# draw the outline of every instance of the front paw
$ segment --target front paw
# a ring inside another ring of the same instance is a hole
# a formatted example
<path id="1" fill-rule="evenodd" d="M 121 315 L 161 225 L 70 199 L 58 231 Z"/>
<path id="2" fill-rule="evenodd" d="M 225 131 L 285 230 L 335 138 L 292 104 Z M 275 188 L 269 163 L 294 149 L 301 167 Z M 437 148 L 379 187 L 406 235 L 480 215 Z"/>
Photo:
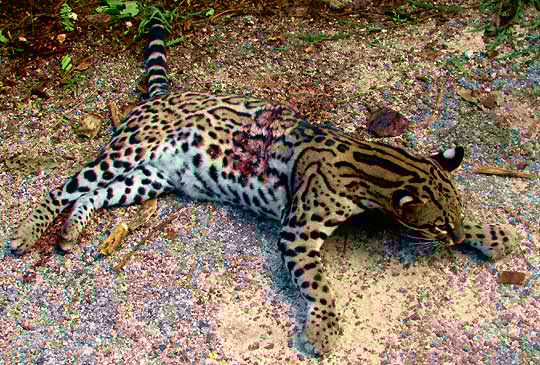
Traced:
<path id="1" fill-rule="evenodd" d="M 516 227 L 508 224 L 482 224 L 466 223 L 464 227 L 467 237 L 464 243 L 478 250 L 489 259 L 492 261 L 498 260 L 510 254 L 515 249 L 519 247 L 521 239 L 518 234 Z"/>
<path id="2" fill-rule="evenodd" d="M 316 310 L 310 312 L 316 314 L 310 314 L 310 319 L 307 325 L 305 333 L 307 339 L 315 348 L 320 355 L 328 352 L 333 349 L 339 334 L 339 325 L 337 316 L 331 316 L 327 311 L 322 311 L 326 313 L 320 313 Z"/>
<path id="3" fill-rule="evenodd" d="M 16 232 L 12 238 L 9 248 L 12 254 L 20 256 L 28 252 L 33 247 L 35 243 L 39 238 L 39 231 L 35 227 L 30 221 L 24 221 L 18 228 Z"/>

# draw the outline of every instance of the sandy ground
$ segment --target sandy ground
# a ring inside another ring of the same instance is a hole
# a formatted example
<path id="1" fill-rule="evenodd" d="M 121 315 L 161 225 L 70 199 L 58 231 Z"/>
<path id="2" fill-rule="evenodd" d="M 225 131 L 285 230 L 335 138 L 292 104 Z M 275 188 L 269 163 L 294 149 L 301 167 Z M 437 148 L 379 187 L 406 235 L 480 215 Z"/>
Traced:
<path id="1" fill-rule="evenodd" d="M 513 224 L 523 238 L 514 254 L 496 263 L 487 263 L 471 251 L 418 252 L 401 244 L 399 232 L 391 226 L 347 226 L 329 239 L 323 249 L 323 261 L 336 292 L 344 330 L 335 351 L 318 361 L 295 351 L 295 333 L 304 316 L 301 299 L 288 280 L 276 247 L 278 226 L 241 210 L 192 202 L 172 196 L 159 198 L 157 215 L 128 239 L 125 248 L 108 258 L 98 254 L 97 247 L 115 224 L 137 214 L 137 207 L 98 211 L 83 233 L 80 245 L 67 255 L 33 253 L 17 259 L 5 249 L 0 252 L 0 363 L 4 364 L 194 364 L 524 364 L 540 363 L 540 180 L 478 175 L 472 169 L 486 164 L 540 173 L 538 138 L 540 66 L 526 65 L 527 55 L 486 57 L 482 33 L 470 32 L 481 15 L 471 10 L 458 18 L 379 30 L 356 19 L 323 22 L 291 17 L 271 18 L 239 17 L 207 29 L 168 51 L 172 90 L 251 94 L 293 104 L 316 123 L 328 123 L 364 137 L 369 107 L 391 106 L 415 122 L 404 136 L 385 141 L 408 146 L 419 153 L 432 153 L 442 146 L 465 145 L 468 159 L 456 175 L 465 195 L 467 217 L 481 221 Z M 43 194 L 78 170 L 110 137 L 109 105 L 112 100 L 122 106 L 137 100 L 132 92 L 142 76 L 141 50 L 129 49 L 121 53 L 107 53 L 107 39 L 91 45 L 82 44 L 71 52 L 75 59 L 89 57 L 91 66 L 83 71 L 75 92 L 57 85 L 47 86 L 47 100 L 28 96 L 34 82 L 46 80 L 59 66 L 53 61 L 41 65 L 17 83 L 22 91 L 0 96 L 0 238 L 6 246 L 18 220 L 38 203 Z M 79 138 L 74 131 L 89 112 L 104 120 L 95 139 Z M 523 271 L 530 277 L 525 286 L 499 285 L 496 278 L 501 270 Z M 118 274 L 111 268 L 144 237 L 147 242 Z M 308 42 L 310 34 L 345 35 L 314 45 Z M 174 213 L 175 219 L 162 230 L 155 227 Z M 521 28 L 523 45 L 534 41 Z M 472 89 L 477 90 L 468 103 L 462 98 Z"/>

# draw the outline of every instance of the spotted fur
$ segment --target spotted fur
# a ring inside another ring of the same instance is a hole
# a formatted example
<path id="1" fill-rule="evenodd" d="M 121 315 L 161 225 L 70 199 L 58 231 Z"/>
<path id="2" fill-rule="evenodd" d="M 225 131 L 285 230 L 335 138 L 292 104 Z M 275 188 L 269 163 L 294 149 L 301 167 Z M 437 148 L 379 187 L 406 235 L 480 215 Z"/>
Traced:
<path id="1" fill-rule="evenodd" d="M 508 255 L 513 251 L 519 240 L 515 227 L 507 224 L 485 224 L 466 222 L 464 225 L 465 239 L 464 243 L 475 248 L 491 260 L 496 260 Z"/>
<path id="2" fill-rule="evenodd" d="M 148 46 L 146 50 L 145 60 L 145 64 L 147 72 L 149 87 L 149 98 L 152 99 L 158 96 L 163 96 L 169 94 L 168 76 L 166 70 L 166 58 L 163 26 L 158 21 L 151 21 L 151 26 Z"/>
<path id="3" fill-rule="evenodd" d="M 371 207 L 381 208 L 398 223 L 407 227 L 416 235 L 428 239 L 441 240 L 450 245 L 465 240 L 460 192 L 451 174 L 462 162 L 464 151 L 460 146 L 429 157 L 419 157 L 402 149 L 379 143 L 368 143 L 336 130 L 310 125 L 290 107 L 246 96 L 217 96 L 199 93 L 168 94 L 162 26 L 153 24 L 147 62 L 150 79 L 150 99 L 137 106 L 113 135 L 109 144 L 94 161 L 90 162 L 62 186 L 52 190 L 17 230 L 11 246 L 13 252 L 19 254 L 29 251 L 55 217 L 67 207 L 72 210 L 61 230 L 59 246 L 66 251 L 75 243 L 92 213 L 99 208 L 139 203 L 167 192 L 178 191 L 194 199 L 232 203 L 249 209 L 263 216 L 280 221 L 282 225 L 278 246 L 291 277 L 308 305 L 307 338 L 321 352 L 328 352 L 340 331 L 334 293 L 323 271 L 320 250 L 323 243 L 341 223 Z"/>

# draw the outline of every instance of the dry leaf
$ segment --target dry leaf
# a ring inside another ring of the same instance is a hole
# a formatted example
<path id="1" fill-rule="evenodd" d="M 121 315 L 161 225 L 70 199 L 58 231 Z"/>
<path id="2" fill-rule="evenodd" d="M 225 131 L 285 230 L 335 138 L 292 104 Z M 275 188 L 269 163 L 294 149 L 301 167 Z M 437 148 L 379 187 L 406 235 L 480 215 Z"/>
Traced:
<path id="1" fill-rule="evenodd" d="M 496 90 L 486 95 L 481 97 L 480 100 L 481 104 L 487 108 L 492 109 L 503 104 L 504 100 L 501 91 L 497 90 Z"/>
<path id="2" fill-rule="evenodd" d="M 192 21 L 191 19 L 187 19 L 182 22 L 182 30 L 185 32 L 187 32 L 191 30 L 192 28 Z"/>
<path id="3" fill-rule="evenodd" d="M 104 255 L 108 256 L 112 254 L 122 243 L 127 236 L 129 232 L 128 226 L 124 223 L 120 223 L 114 227 L 112 231 L 102 243 L 98 247 L 99 252 Z"/>
<path id="4" fill-rule="evenodd" d="M 316 49 L 315 45 L 311 45 L 307 47 L 303 50 L 307 53 L 310 53 L 314 51 Z"/>
<path id="5" fill-rule="evenodd" d="M 532 139 L 534 139 L 538 137 L 540 137 L 540 122 L 537 120 L 536 120 L 530 125 L 527 131 L 527 136 Z"/>
<path id="6" fill-rule="evenodd" d="M 424 49 L 418 54 L 421 56 L 431 61 L 435 61 L 440 57 L 442 53 L 441 52 L 437 50 L 428 49 Z"/>
<path id="7" fill-rule="evenodd" d="M 368 131 L 378 137 L 398 136 L 404 133 L 410 123 L 408 119 L 400 113 L 388 107 L 382 107 L 370 113 L 367 124 Z"/>
<path id="8" fill-rule="evenodd" d="M 83 71 L 89 68 L 92 64 L 92 62 L 90 57 L 86 57 L 81 60 L 78 63 L 74 68 L 74 70 L 79 71 Z"/>
<path id="9" fill-rule="evenodd" d="M 150 217 L 156 213 L 157 209 L 157 199 L 150 199 L 145 201 L 144 201 L 141 207 L 137 212 L 135 216 L 128 224 L 130 230 L 133 231 L 142 225 L 147 221 L 148 221 Z"/>
<path id="10" fill-rule="evenodd" d="M 176 230 L 172 229 L 169 229 L 164 231 L 164 238 L 168 240 L 176 240 L 178 237 L 178 233 Z"/>
<path id="11" fill-rule="evenodd" d="M 8 171 L 15 177 L 22 177 L 32 175 L 37 175 L 38 172 L 46 169 L 55 168 L 59 165 L 57 159 L 36 153 L 32 153 L 28 154 L 18 154 L 5 159 L 4 162 L 7 171 Z"/>
<path id="12" fill-rule="evenodd" d="M 466 101 L 467 101 L 476 105 L 480 105 L 480 101 L 479 98 L 480 96 L 478 90 L 471 90 L 462 88 L 458 88 L 457 91 L 458 96 L 459 96 Z"/>
<path id="13" fill-rule="evenodd" d="M 44 83 L 40 85 L 33 88 L 32 87 L 31 93 L 32 97 L 34 95 L 40 98 L 46 99 L 49 98 L 48 90 L 47 89 Z"/>
<path id="14" fill-rule="evenodd" d="M 83 136 L 91 139 L 95 137 L 99 131 L 102 124 L 103 120 L 99 115 L 92 113 L 88 114 L 81 120 L 80 125 L 76 132 L 79 136 Z"/>
<path id="15" fill-rule="evenodd" d="M 272 36 L 268 38 L 267 39 L 268 42 L 280 41 L 284 41 L 286 37 L 282 34 L 277 34 L 279 35 Z"/>
<path id="16" fill-rule="evenodd" d="M 113 125 L 115 129 L 118 129 L 121 123 L 120 113 L 117 105 L 115 101 L 111 101 L 109 105 L 109 108 L 111 116 L 111 120 Z"/>
<path id="17" fill-rule="evenodd" d="M 498 278 L 498 283 L 501 284 L 513 284 L 522 286 L 523 285 L 528 281 L 528 274 L 524 272 L 512 271 L 501 271 Z"/>
<path id="18" fill-rule="evenodd" d="M 132 232 L 146 222 L 157 210 L 157 199 L 151 199 L 144 202 L 135 215 L 127 224 L 122 222 L 115 226 L 111 232 L 103 242 L 99 245 L 98 250 L 104 255 L 111 255 L 123 242 L 130 232 Z"/>
<path id="19" fill-rule="evenodd" d="M 99 13 L 97 14 L 93 14 L 88 16 L 87 19 L 90 23 L 100 24 L 104 24 L 108 23 L 112 20 L 112 16 L 106 13 Z"/>

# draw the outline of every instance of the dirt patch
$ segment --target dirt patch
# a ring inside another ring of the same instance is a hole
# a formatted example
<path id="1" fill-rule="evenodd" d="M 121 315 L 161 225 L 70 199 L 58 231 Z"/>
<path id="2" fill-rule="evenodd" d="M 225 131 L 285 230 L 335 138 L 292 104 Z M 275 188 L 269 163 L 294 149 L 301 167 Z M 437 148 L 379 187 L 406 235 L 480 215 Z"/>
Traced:
<path id="1" fill-rule="evenodd" d="M 320 363 L 463 363 L 539 361 L 538 310 L 540 230 L 540 181 L 472 174 L 477 165 L 488 164 L 539 173 L 539 66 L 520 56 L 505 58 L 512 50 L 503 48 L 498 57 L 487 55 L 484 38 L 470 32 L 482 17 L 471 3 L 459 18 L 426 20 L 420 24 L 386 28 L 369 24 L 354 12 L 345 19 L 300 18 L 296 16 L 241 15 L 203 27 L 167 52 L 173 91 L 247 94 L 294 106 L 314 124 L 327 124 L 373 140 L 365 130 L 370 108 L 388 106 L 414 121 L 405 135 L 382 140 L 428 154 L 458 143 L 467 148 L 466 162 L 456 175 L 465 195 L 467 216 L 483 221 L 510 223 L 522 234 L 521 249 L 498 263 L 485 263 L 474 255 L 440 250 L 431 253 L 406 251 L 394 228 L 348 227 L 327 241 L 323 249 L 324 264 L 337 293 L 338 308 L 343 315 L 343 333 L 337 349 Z M 154 240 L 126 265 L 124 274 L 116 274 L 112 268 L 130 248 L 105 259 L 96 250 L 114 224 L 134 213 L 135 207 L 98 211 L 84 231 L 79 247 L 67 255 L 50 254 L 44 261 L 37 252 L 17 259 L 3 250 L 0 280 L 0 342 L 5 360 L 24 358 L 35 362 L 63 363 L 72 357 L 87 363 L 148 362 L 171 363 L 199 361 L 236 364 L 316 362 L 290 348 L 302 317 L 301 299 L 288 282 L 276 246 L 277 227 L 243 212 L 165 197 L 159 201 L 156 225 L 174 210 L 185 209 L 165 236 Z M 91 57 L 92 61 L 72 88 L 51 83 L 45 89 L 46 98 L 30 91 L 56 73 L 58 59 L 52 57 L 30 67 L 28 73 L 15 81 L 9 94 L 0 95 L 0 219 L 0 236 L 6 244 L 18 221 L 37 205 L 42 195 L 79 169 L 110 138 L 112 127 L 107 115 L 111 101 L 124 105 L 137 101 L 137 85 L 143 77 L 142 44 L 118 51 L 112 37 L 73 44 L 71 52 L 80 59 Z M 76 135 L 80 120 L 90 112 L 106 119 L 96 136 L 89 140 Z M 532 279 L 523 287 L 498 285 L 496 278 L 501 270 L 529 271 Z M 478 90 L 478 98 L 468 102 L 458 95 L 459 88 Z M 132 247 L 152 229 L 147 226 L 133 235 L 126 245 Z M 500 101 L 484 104 L 481 97 L 500 90 Z M 314 42 L 314 35 L 326 35 L 326 41 Z M 536 38 L 525 35 L 520 39 L 533 44 Z M 170 244 L 171 231 L 179 240 Z"/>

